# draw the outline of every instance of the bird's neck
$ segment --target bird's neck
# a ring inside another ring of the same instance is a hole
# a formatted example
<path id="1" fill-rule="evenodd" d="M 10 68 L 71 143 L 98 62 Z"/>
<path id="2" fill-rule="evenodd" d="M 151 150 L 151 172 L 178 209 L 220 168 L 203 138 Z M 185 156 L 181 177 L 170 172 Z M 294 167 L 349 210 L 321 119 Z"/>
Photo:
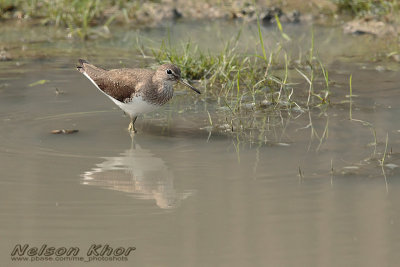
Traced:
<path id="1" fill-rule="evenodd" d="M 162 82 L 162 87 L 161 85 L 159 91 L 161 91 L 160 93 L 170 92 L 173 93 L 173 86 L 175 83 L 176 82 L 165 80 L 167 81 Z"/>
<path id="2" fill-rule="evenodd" d="M 169 81 L 165 81 L 162 83 L 162 87 L 158 90 L 160 92 L 158 92 L 160 96 L 166 99 L 166 101 L 170 100 L 172 98 L 174 91 L 173 86 L 175 83 L 176 82 Z"/>
<path id="3" fill-rule="evenodd" d="M 175 82 L 171 81 L 163 81 L 158 79 L 154 79 L 154 76 L 153 79 L 154 90 L 148 91 L 148 93 L 146 97 L 147 98 L 153 103 L 162 105 L 169 101 L 172 97 L 174 91 L 173 86 Z"/>

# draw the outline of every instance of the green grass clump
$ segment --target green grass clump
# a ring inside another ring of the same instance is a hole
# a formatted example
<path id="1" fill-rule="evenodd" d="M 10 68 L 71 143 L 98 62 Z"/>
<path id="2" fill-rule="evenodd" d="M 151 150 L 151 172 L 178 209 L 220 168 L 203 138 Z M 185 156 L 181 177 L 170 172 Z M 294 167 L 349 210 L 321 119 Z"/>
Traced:
<path id="1" fill-rule="evenodd" d="M 10 18 L 14 17 L 39 19 L 43 24 L 67 27 L 71 36 L 78 36 L 84 39 L 91 35 L 105 35 L 106 30 L 102 30 L 96 29 L 96 26 L 106 27 L 117 17 L 125 21 L 129 21 L 136 13 L 138 9 L 140 1 L 136 0 L 131 1 L 127 0 L 114 0 L 110 1 L 92 0 L 4 0 L 0 0 L 0 18 Z"/>
<path id="2" fill-rule="evenodd" d="M 256 95 L 261 93 L 267 89 L 279 90 L 279 88 L 276 77 L 266 75 L 264 62 L 259 55 L 248 55 L 238 50 L 238 43 L 237 38 L 226 43 L 224 49 L 218 53 L 204 52 L 190 42 L 183 44 L 181 48 L 166 44 L 170 42 L 163 42 L 160 48 L 152 51 L 155 58 L 160 64 L 171 62 L 179 66 L 182 72 L 182 76 L 191 80 L 201 80 L 204 84 L 209 93 L 217 96 L 236 100 L 248 95 L 254 101 Z"/>
<path id="3" fill-rule="evenodd" d="M 103 13 L 105 7 L 100 0 L 76 0 L 72 1 L 64 0 L 59 0 L 55 1 L 49 1 L 42 7 L 42 11 L 47 15 L 44 15 L 43 23 L 53 23 L 58 26 L 59 25 L 67 26 L 70 31 L 70 34 L 75 34 L 82 38 L 86 38 L 93 33 L 92 26 L 96 25 L 105 20 Z M 105 27 L 112 21 L 113 17 L 110 17 L 104 24 Z"/>
<path id="4" fill-rule="evenodd" d="M 279 30 L 281 41 L 275 49 L 269 51 L 265 47 L 260 24 L 258 24 L 258 37 L 259 41 L 254 47 L 243 50 L 239 48 L 240 31 L 235 38 L 228 41 L 220 52 L 213 53 L 203 51 L 189 41 L 180 46 L 172 45 L 169 40 L 164 41 L 160 47 L 152 50 L 155 60 L 160 64 L 172 62 L 181 68 L 183 78 L 200 81 L 203 95 L 207 98 L 216 101 L 219 116 L 209 119 L 211 127 L 223 127 L 223 131 L 228 131 L 244 135 L 249 134 L 247 130 L 256 129 L 261 132 L 267 125 L 278 124 L 282 121 L 282 111 L 291 116 L 292 112 L 303 112 L 316 108 L 325 109 L 330 103 L 331 92 L 328 71 L 322 63 L 316 57 L 316 53 L 314 46 L 313 34 L 311 34 L 311 48 L 301 62 L 291 59 L 285 48 L 285 43 L 291 42 L 291 38 L 283 31 L 282 26 Z M 296 83 L 290 83 L 294 78 Z"/>
<path id="5" fill-rule="evenodd" d="M 160 48 L 152 50 L 153 55 L 158 62 L 162 64 L 162 63 L 171 62 L 181 67 L 181 70 L 184 77 L 194 80 L 199 80 L 205 78 L 209 78 L 210 70 L 212 66 L 216 64 L 216 58 L 199 50 L 197 46 L 192 47 L 194 46 L 190 41 L 183 45 L 182 49 L 170 45 L 163 41 Z"/>
<path id="6" fill-rule="evenodd" d="M 329 103 L 330 94 L 328 72 L 321 62 L 314 57 L 314 42 L 312 33 L 311 47 L 304 62 L 295 64 L 290 58 L 281 44 L 273 51 L 266 51 L 260 25 L 258 23 L 259 47 L 255 46 L 253 51 L 243 51 L 238 48 L 240 31 L 235 38 L 228 41 L 219 53 L 204 52 L 190 42 L 184 43 L 179 47 L 172 45 L 169 40 L 163 42 L 160 48 L 151 50 L 156 61 L 161 64 L 170 62 L 180 67 L 183 77 L 193 80 L 199 80 L 203 82 L 208 92 L 216 96 L 234 99 L 246 98 L 253 102 L 259 99 L 270 101 L 273 105 L 288 106 L 302 106 L 306 108 L 312 104 L 316 105 Z M 294 90 L 289 82 L 289 73 L 293 74 L 294 68 L 309 85 L 306 99 L 295 101 L 291 98 Z M 314 90 L 314 83 L 317 76 L 323 79 L 323 85 Z M 280 28 L 281 36 L 284 42 L 291 40 Z"/>
<path id="7" fill-rule="evenodd" d="M 353 15 L 363 17 L 361 16 L 374 15 L 380 16 L 387 15 L 393 13 L 398 12 L 399 8 L 399 0 L 334 0 L 334 1 L 338 8 L 339 12 L 348 12 Z"/>

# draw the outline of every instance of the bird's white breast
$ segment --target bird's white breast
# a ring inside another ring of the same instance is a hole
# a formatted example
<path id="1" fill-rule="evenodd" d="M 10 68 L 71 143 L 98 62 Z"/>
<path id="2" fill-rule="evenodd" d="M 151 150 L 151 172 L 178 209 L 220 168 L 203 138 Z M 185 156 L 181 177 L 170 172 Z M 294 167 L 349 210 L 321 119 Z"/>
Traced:
<path id="1" fill-rule="evenodd" d="M 143 99 L 141 96 L 136 96 L 132 98 L 130 102 L 126 103 L 121 102 L 117 101 L 116 104 L 124 111 L 132 116 L 136 116 L 140 114 L 147 113 L 155 110 L 159 108 L 160 107 L 159 105 L 155 105 L 145 101 Z"/>

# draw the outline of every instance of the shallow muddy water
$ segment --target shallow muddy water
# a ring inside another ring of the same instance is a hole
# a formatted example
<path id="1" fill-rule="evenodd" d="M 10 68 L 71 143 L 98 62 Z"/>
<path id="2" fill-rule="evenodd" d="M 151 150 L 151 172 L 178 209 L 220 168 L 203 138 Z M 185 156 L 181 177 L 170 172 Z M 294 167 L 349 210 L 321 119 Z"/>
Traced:
<path id="1" fill-rule="evenodd" d="M 300 113 L 289 119 L 284 117 L 281 127 L 266 127 L 263 140 L 248 142 L 228 133 L 205 130 L 209 124 L 207 110 L 216 115 L 215 99 L 196 96 L 184 88 L 178 88 L 175 98 L 162 109 L 139 118 L 137 122 L 138 133 L 132 140 L 126 129 L 130 120 L 73 68 L 78 57 L 86 57 L 106 66 L 135 65 L 147 66 L 151 61 L 132 51 L 137 37 L 156 43 L 166 37 L 165 28 L 142 31 L 115 29 L 115 39 L 85 43 L 51 40 L 59 34 L 36 27 L 37 34 L 28 35 L 23 42 L 11 26 L 0 29 L 3 43 L 17 48 L 9 49 L 16 57 L 13 61 L 0 63 L 0 237 L 1 266 L 86 266 L 84 262 L 12 262 L 10 254 L 17 243 L 31 246 L 78 247 L 83 257 L 92 244 L 108 244 L 114 248 L 133 246 L 137 248 L 124 261 L 113 259 L 121 266 L 394 266 L 399 262 L 400 238 L 400 189 L 399 174 L 400 128 L 399 117 L 400 75 L 397 64 L 389 62 L 370 63 L 372 37 L 365 36 L 342 36 L 339 29 L 316 29 L 315 42 L 335 84 L 332 89 L 334 102 L 325 115 L 316 110 L 309 113 Z M 205 25 L 177 24 L 170 29 L 174 41 L 191 39 L 204 48 L 218 47 L 211 33 L 217 32 L 220 39 L 234 34 L 239 26 L 219 22 Z M 349 121 L 349 104 L 345 103 L 350 74 L 353 74 L 353 118 L 368 121 L 376 129 L 377 146 L 370 128 L 357 121 Z M 299 39 L 297 47 L 307 46 L 308 25 L 288 28 L 288 34 Z M 243 47 L 256 40 L 254 27 L 243 29 Z M 327 129 L 329 137 L 321 143 L 311 135 L 310 119 L 319 136 Z M 78 133 L 67 135 L 50 133 L 56 129 L 79 129 Z M 386 179 L 379 164 L 385 150 L 387 134 L 388 140 L 384 168 Z M 277 37 L 276 29 L 266 27 L 264 36 Z M 96 261 L 95 266 L 111 266 L 109 261 Z M 20 32 L 31 31 L 18 26 Z"/>

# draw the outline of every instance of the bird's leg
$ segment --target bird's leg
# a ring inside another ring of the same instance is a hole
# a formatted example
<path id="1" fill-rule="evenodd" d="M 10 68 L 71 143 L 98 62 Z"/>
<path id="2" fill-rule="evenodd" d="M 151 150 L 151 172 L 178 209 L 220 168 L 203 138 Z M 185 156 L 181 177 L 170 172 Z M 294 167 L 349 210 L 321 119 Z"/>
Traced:
<path id="1" fill-rule="evenodd" d="M 137 132 L 134 126 L 135 122 L 136 122 L 137 116 L 133 117 L 131 117 L 131 121 L 128 128 L 129 131 L 135 133 Z"/>

